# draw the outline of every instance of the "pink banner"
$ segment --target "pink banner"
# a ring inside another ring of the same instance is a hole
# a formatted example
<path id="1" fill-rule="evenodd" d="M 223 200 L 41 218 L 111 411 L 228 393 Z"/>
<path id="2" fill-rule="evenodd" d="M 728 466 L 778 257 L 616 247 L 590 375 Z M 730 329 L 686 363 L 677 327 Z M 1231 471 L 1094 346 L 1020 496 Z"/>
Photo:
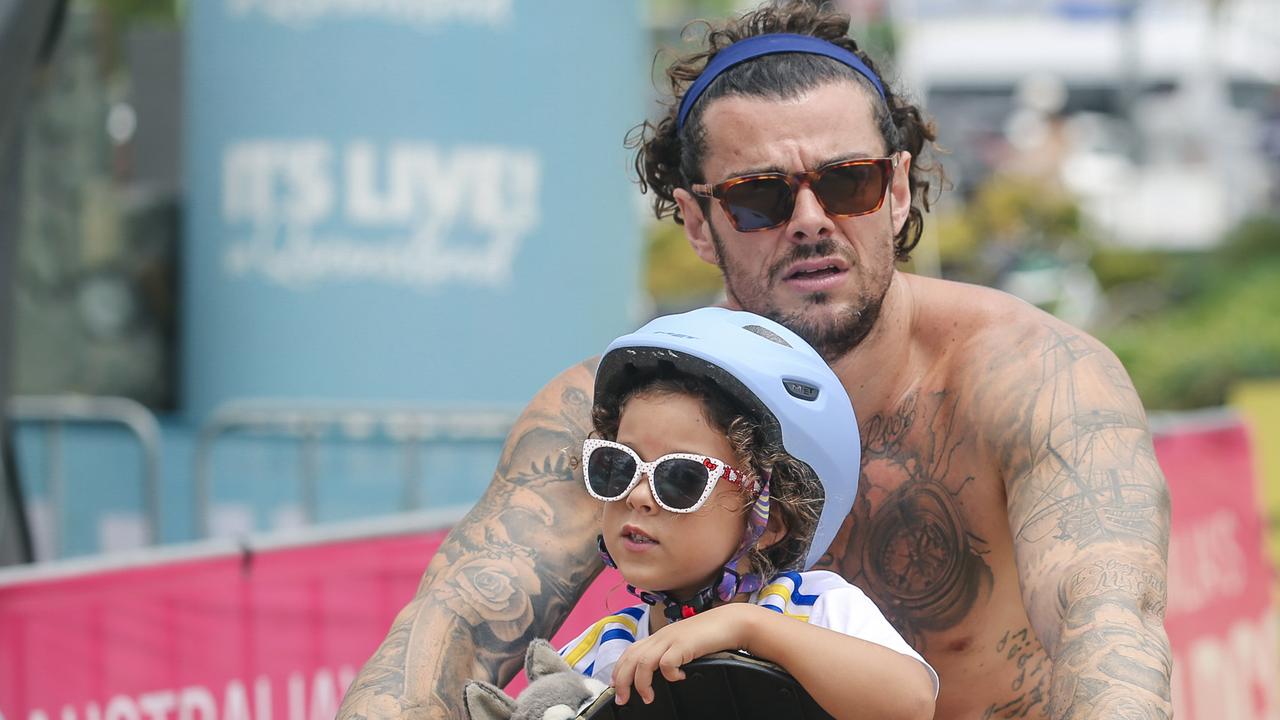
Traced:
<path id="1" fill-rule="evenodd" d="M 385 633 L 394 614 L 413 593 L 422 572 L 443 536 L 443 532 L 362 540 L 156 564 L 56 580 L 0 587 L 0 714 L 9 720 L 158 720 L 325 719 L 335 716 L 339 694 Z"/>
<path id="2" fill-rule="evenodd" d="M 1256 501 L 1252 459 L 1244 426 L 1236 425 L 1223 428 L 1170 433 L 1156 436 L 1156 451 L 1173 496 L 1166 627 L 1174 656 L 1174 715 L 1181 720 L 1266 720 L 1280 718 L 1280 664 L 1277 660 L 1277 625 L 1270 595 L 1270 569 L 1264 555 L 1261 517 Z"/>
<path id="3" fill-rule="evenodd" d="M 347 685 L 384 637 L 396 613 L 412 597 L 422 573 L 446 532 L 435 532 L 361 539 L 200 559 L 171 561 L 118 570 L 90 572 L 70 578 L 0 585 L 0 720 L 331 720 Z M 556 637 L 565 643 L 605 610 L 628 601 L 605 597 L 619 585 L 616 576 L 601 577 Z M 475 592 L 498 591 L 478 581 Z"/>

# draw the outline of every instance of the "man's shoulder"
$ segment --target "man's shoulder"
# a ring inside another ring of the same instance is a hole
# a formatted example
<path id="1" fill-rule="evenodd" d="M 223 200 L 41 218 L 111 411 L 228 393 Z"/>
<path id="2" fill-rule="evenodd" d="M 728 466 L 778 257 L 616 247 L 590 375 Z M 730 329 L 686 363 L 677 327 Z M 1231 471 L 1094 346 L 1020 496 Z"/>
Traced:
<path id="1" fill-rule="evenodd" d="M 558 412 L 564 410 L 576 414 L 584 413 L 589 414 L 594 388 L 595 376 L 601 356 L 594 356 L 566 368 L 549 380 L 530 398 L 526 411 Z"/>
<path id="2" fill-rule="evenodd" d="M 933 343 L 935 367 L 941 367 L 938 386 L 953 394 L 964 408 L 966 420 L 998 448 L 1008 449 L 1010 443 L 1025 442 L 1026 437 L 1043 437 L 1057 427 L 1074 428 L 1079 419 L 1060 417 L 1064 406 L 1085 414 L 1105 413 L 1132 427 L 1145 427 L 1145 410 L 1122 363 L 1108 347 L 1091 335 L 1017 298 L 1002 292 L 961 283 L 924 279 L 917 284 L 926 300 L 922 313 L 927 319 L 919 336 L 928 336 L 931 327 L 937 337 L 924 341 Z"/>
<path id="3" fill-rule="evenodd" d="M 1011 294 L 991 288 L 957 281 L 913 275 L 907 275 L 917 312 L 926 322 L 959 324 L 979 328 L 1010 324 L 1031 326 L 1042 320 L 1053 318 L 1049 314 Z"/>
<path id="4" fill-rule="evenodd" d="M 1126 370 L 1111 350 L 1093 336 L 1007 293 L 966 284 L 917 277 L 913 289 L 923 301 L 919 303 L 917 341 L 927 347 L 937 386 L 955 394 L 967 406 L 969 421 L 987 429 L 1023 426 L 1031 417 L 1040 417 L 1043 404 L 1071 396 L 1081 407 L 1121 409 L 1140 415 L 1141 409 Z"/>
<path id="5" fill-rule="evenodd" d="M 951 356 L 952 363 L 961 369 L 981 366 L 991 358 L 1008 358 L 1011 353 L 1025 353 L 1021 356 L 1030 362 L 1036 350 L 1051 344 L 1067 343 L 1094 351 L 1106 349 L 1101 343 L 1087 333 L 1008 293 L 990 288 L 953 281 L 910 275 L 917 316 L 918 336 L 930 338 L 939 343 L 938 350 Z"/>

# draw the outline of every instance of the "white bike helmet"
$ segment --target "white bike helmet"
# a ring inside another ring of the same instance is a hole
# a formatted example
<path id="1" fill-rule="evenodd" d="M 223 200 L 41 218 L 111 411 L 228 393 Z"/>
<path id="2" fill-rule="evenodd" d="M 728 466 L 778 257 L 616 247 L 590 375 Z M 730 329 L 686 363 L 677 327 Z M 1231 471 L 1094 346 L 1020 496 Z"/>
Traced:
<path id="1" fill-rule="evenodd" d="M 817 352 L 795 333 L 771 320 L 754 314 L 720 308 L 706 308 L 654 319 L 635 332 L 615 339 L 607 348 L 596 373 L 595 396 L 597 404 L 611 402 L 633 385 L 637 377 L 669 364 L 681 372 L 708 377 L 756 414 L 768 441 L 780 444 L 784 451 L 810 469 L 824 492 L 822 508 L 801 569 L 808 570 L 822 557 L 850 511 L 856 494 L 860 469 L 860 440 L 853 406 L 840 380 Z"/>

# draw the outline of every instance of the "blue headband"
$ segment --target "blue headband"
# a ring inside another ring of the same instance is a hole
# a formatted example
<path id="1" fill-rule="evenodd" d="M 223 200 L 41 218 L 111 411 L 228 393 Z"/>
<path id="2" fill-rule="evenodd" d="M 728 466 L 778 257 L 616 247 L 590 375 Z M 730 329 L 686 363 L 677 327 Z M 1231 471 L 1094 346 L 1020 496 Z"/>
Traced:
<path id="1" fill-rule="evenodd" d="M 698 99 L 713 81 L 731 67 L 751 59 L 765 55 L 783 53 L 803 53 L 829 57 L 853 69 L 872 83 L 883 101 L 886 94 L 877 75 L 855 54 L 830 42 L 812 36 L 793 34 L 767 34 L 747 38 L 718 51 L 699 77 L 683 96 L 677 118 L 677 129 L 682 130 L 689 112 Z"/>

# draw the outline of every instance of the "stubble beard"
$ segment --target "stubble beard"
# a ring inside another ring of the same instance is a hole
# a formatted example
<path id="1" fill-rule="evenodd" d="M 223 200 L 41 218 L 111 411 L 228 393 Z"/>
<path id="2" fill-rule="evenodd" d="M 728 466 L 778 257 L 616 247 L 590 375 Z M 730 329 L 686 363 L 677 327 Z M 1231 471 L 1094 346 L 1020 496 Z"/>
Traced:
<path id="1" fill-rule="evenodd" d="M 811 345 L 829 363 L 848 354 L 868 336 L 878 320 L 892 274 L 892 268 L 876 286 L 861 291 L 856 299 L 835 309 L 834 314 L 812 311 L 832 303 L 828 293 L 822 292 L 808 294 L 802 298 L 804 307 L 788 312 L 783 310 L 771 299 L 771 289 L 781 281 L 781 275 L 787 267 L 799 261 L 835 255 L 838 248 L 832 240 L 826 239 L 807 245 L 797 245 L 778 262 L 771 266 L 763 282 L 747 282 L 740 284 L 728 265 L 724 245 L 713 227 L 711 233 L 727 294 L 746 310 L 771 319 L 790 329 Z"/>

